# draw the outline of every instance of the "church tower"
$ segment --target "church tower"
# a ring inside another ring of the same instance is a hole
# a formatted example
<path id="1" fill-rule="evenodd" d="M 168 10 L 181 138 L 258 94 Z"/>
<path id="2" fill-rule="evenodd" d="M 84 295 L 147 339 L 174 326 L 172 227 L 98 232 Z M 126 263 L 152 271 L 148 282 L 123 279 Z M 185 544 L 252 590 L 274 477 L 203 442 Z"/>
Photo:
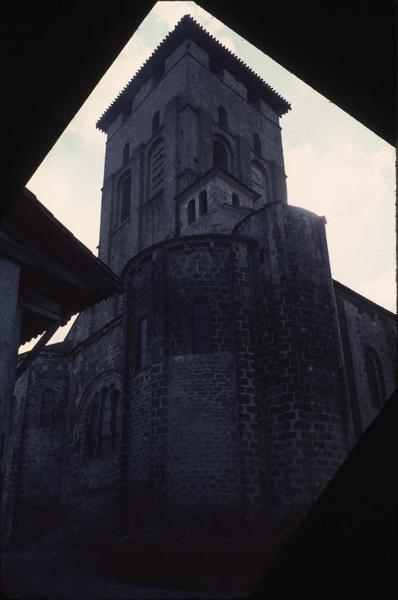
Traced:
<path id="1" fill-rule="evenodd" d="M 279 117 L 290 109 L 290 105 L 190 18 L 186 15 L 160 45 L 101 118 L 97 125 L 107 136 L 100 239 L 100 257 L 119 273 L 132 256 L 153 244 L 190 233 L 212 231 L 227 232 L 245 215 L 267 203 L 286 202 L 286 187 Z"/>
<path id="2" fill-rule="evenodd" d="M 179 22 L 96 124 L 107 134 L 107 144 L 101 218 L 100 257 L 124 277 L 126 291 L 125 393 L 128 428 L 124 442 L 129 459 L 124 466 L 124 506 L 131 507 L 126 522 L 164 522 L 228 520 L 254 522 L 262 515 L 274 519 L 275 512 L 303 514 L 347 451 L 349 435 L 345 422 L 342 358 L 323 219 L 307 211 L 288 206 L 279 118 L 291 108 L 288 103 L 187 15 Z"/>

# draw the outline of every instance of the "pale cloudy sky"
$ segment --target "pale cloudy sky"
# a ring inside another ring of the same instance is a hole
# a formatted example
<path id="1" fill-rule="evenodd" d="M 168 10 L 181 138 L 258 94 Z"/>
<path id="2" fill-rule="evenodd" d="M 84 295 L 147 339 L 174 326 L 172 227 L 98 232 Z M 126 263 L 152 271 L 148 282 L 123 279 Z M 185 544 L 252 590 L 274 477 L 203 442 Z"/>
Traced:
<path id="1" fill-rule="evenodd" d="M 291 103 L 293 109 L 281 119 L 288 189 L 289 203 L 309 209 L 327 218 L 327 234 L 333 278 L 392 311 L 396 310 L 395 253 L 395 152 L 392 147 L 210 15 L 191 1 L 157 3 L 55 145 L 27 185 L 44 205 L 89 248 L 95 253 L 99 234 L 99 219 L 106 135 L 96 130 L 95 123 L 149 55 L 183 15 L 189 13 L 214 36 L 232 51 Z M 52 338 L 52 342 L 62 340 L 72 321 Z M 29 349 L 26 344 L 21 351 Z"/>

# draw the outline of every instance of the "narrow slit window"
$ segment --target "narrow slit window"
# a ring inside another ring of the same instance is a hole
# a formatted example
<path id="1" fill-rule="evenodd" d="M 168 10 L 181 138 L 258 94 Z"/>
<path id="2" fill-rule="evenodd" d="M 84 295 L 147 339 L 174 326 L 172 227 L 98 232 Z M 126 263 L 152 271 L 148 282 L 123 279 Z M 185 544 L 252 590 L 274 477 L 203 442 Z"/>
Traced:
<path id="1" fill-rule="evenodd" d="M 213 165 L 223 170 L 228 172 L 228 154 L 224 144 L 216 140 L 213 144 Z"/>
<path id="2" fill-rule="evenodd" d="M 124 222 L 129 219 L 130 213 L 131 186 L 131 175 L 129 174 L 122 182 L 120 196 L 120 223 Z"/>
<path id="3" fill-rule="evenodd" d="M 88 433 L 87 448 L 87 453 L 90 458 L 93 458 L 97 456 L 99 451 L 100 441 L 99 434 L 100 430 L 101 416 L 101 401 L 98 396 L 98 393 L 96 393 L 94 398 L 91 415 L 91 420 Z"/>
<path id="4" fill-rule="evenodd" d="M 142 317 L 139 323 L 139 334 L 138 345 L 139 367 L 140 370 L 147 368 L 149 365 L 149 359 L 148 336 L 148 322 L 147 317 Z"/>
<path id="5" fill-rule="evenodd" d="M 195 220 L 196 216 L 195 200 L 193 199 L 191 199 L 188 204 L 187 209 L 187 223 L 190 224 Z"/>
<path id="6" fill-rule="evenodd" d="M 204 190 L 200 192 L 199 199 L 199 216 L 201 216 L 207 213 L 208 211 L 208 203 L 207 192 L 208 191 Z"/>

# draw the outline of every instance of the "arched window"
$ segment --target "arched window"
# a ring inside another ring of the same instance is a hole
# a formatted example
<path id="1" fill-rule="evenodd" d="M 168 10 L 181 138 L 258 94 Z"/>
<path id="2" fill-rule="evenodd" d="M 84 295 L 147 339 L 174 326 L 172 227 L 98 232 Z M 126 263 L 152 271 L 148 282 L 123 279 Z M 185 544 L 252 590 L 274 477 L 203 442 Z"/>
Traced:
<path id="1" fill-rule="evenodd" d="M 236 193 L 233 193 L 232 196 L 232 206 L 237 207 L 241 206 L 240 205 L 240 202 L 239 197 Z"/>
<path id="2" fill-rule="evenodd" d="M 254 146 L 254 150 L 257 154 L 261 155 L 262 153 L 262 146 L 260 138 L 258 134 L 256 133 L 254 133 L 253 140 Z"/>
<path id="3" fill-rule="evenodd" d="M 121 425 L 121 409 L 119 376 L 112 375 L 102 379 L 92 387 L 82 404 L 82 410 L 75 422 L 74 445 L 74 454 L 85 460 L 112 453 L 116 447 L 119 437 Z"/>
<path id="4" fill-rule="evenodd" d="M 41 402 L 40 421 L 40 425 L 43 427 L 53 427 L 55 423 L 55 392 L 51 389 L 46 389 L 43 393 Z"/>
<path id="5" fill-rule="evenodd" d="M 164 179 L 164 162 L 165 150 L 163 140 L 159 139 L 152 148 L 150 153 L 149 160 L 149 178 L 150 196 L 151 198 L 157 194 L 162 188 L 163 183 Z"/>
<path id="6" fill-rule="evenodd" d="M 130 215 L 131 189 L 131 175 L 129 171 L 123 178 L 120 183 L 119 192 L 119 205 L 120 215 L 119 219 L 118 224 L 121 224 L 128 220 Z"/>
<path id="7" fill-rule="evenodd" d="M 226 148 L 224 144 L 217 140 L 213 142 L 213 166 L 217 167 L 223 170 L 228 172 L 229 168 L 228 161 L 228 153 Z"/>
<path id="8" fill-rule="evenodd" d="M 153 116 L 152 121 L 152 135 L 155 135 L 158 131 L 160 127 L 160 115 L 159 111 L 156 111 Z"/>
<path id="9" fill-rule="evenodd" d="M 96 456 L 107 454 L 111 452 L 113 448 L 112 432 L 113 416 L 113 412 L 112 399 L 109 387 L 104 385 L 101 389 L 99 398 L 97 403 L 98 411 L 98 416 L 95 422 L 95 425 L 97 429 L 97 435 Z"/>
<path id="10" fill-rule="evenodd" d="M 218 120 L 219 124 L 223 127 L 227 127 L 228 125 L 227 113 L 225 109 L 221 106 L 219 106 L 218 109 Z"/>
<path id="11" fill-rule="evenodd" d="M 125 165 L 128 161 L 130 157 L 129 152 L 130 154 L 130 148 L 129 143 L 126 143 L 123 149 L 123 165 Z"/>
<path id="12" fill-rule="evenodd" d="M 210 311 L 207 303 L 203 301 L 196 301 L 192 308 L 192 345 L 193 353 L 209 353 L 211 349 L 210 322 Z"/>
<path id="13" fill-rule="evenodd" d="M 380 409 L 382 408 L 386 398 L 385 385 L 383 372 L 380 360 L 376 352 L 369 348 L 365 352 L 365 363 L 366 377 L 372 403 L 376 409 Z"/>
<path id="14" fill-rule="evenodd" d="M 112 446 L 112 450 L 114 450 L 116 443 L 116 439 L 118 432 L 118 424 L 119 420 L 118 419 L 120 407 L 119 401 L 120 399 L 120 392 L 113 384 L 111 391 L 112 410 L 111 431 Z"/>
<path id="15" fill-rule="evenodd" d="M 103 387 L 101 390 L 101 415 L 100 436 L 102 441 L 107 437 L 111 435 L 112 404 L 110 395 L 108 387 Z"/>
<path id="16" fill-rule="evenodd" d="M 188 204 L 187 207 L 187 224 L 188 224 L 192 223 L 195 219 L 196 217 L 196 213 L 195 200 L 193 199 L 191 199 Z"/>
<path id="17" fill-rule="evenodd" d="M 147 317 L 145 316 L 140 319 L 139 323 L 138 334 L 138 366 L 139 370 L 143 370 L 149 366 L 149 358 L 148 335 L 148 324 Z"/>
<path id="18" fill-rule="evenodd" d="M 117 418 L 119 393 L 114 386 L 105 385 L 101 387 L 100 391 L 97 390 L 91 405 L 91 418 L 89 424 L 88 437 L 86 445 L 86 456 L 92 458 L 111 453 L 115 447 L 117 433 Z"/>
<path id="19" fill-rule="evenodd" d="M 267 179 L 265 171 L 255 163 L 251 163 L 251 188 L 261 195 L 267 194 Z"/>
<path id="20" fill-rule="evenodd" d="M 207 192 L 208 191 L 204 190 L 200 192 L 199 197 L 199 216 L 201 216 L 207 213 L 208 209 L 208 203 Z"/>
<path id="21" fill-rule="evenodd" d="M 98 392 L 96 392 L 92 403 L 91 410 L 91 418 L 89 423 L 87 440 L 86 443 L 86 453 L 88 457 L 95 457 L 98 455 L 99 443 L 99 435 L 101 419 L 101 403 Z"/>

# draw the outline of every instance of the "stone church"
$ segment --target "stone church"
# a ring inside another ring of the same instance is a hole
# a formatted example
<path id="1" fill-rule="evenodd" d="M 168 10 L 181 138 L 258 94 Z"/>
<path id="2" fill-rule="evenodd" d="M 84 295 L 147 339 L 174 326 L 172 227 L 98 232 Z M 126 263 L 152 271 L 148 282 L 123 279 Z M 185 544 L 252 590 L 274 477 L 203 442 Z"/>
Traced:
<path id="1" fill-rule="evenodd" d="M 187 15 L 177 24 L 98 121 L 97 127 L 107 135 L 101 213 L 99 258 L 122 278 L 124 292 L 82 312 L 63 343 L 48 345 L 15 385 L 11 441 L 4 451 L 5 469 L 2 504 L 4 536 L 10 540 L 29 540 L 61 525 L 75 540 L 97 543 L 150 528 L 179 525 L 211 528 L 213 524 L 256 527 L 300 521 L 395 388 L 395 315 L 332 279 L 323 217 L 288 204 L 280 119 L 291 108 L 288 102 Z"/>

